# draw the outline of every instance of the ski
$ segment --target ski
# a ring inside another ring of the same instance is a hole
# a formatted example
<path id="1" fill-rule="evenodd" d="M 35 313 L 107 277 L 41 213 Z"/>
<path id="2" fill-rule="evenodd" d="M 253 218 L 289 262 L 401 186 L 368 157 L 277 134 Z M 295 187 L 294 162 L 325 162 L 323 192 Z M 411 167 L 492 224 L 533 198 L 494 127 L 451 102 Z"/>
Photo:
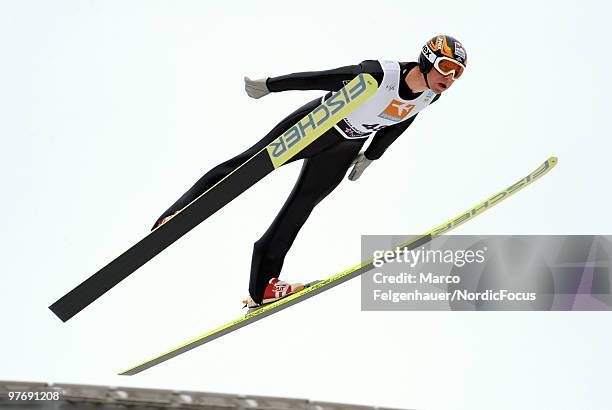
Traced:
<path id="1" fill-rule="evenodd" d="M 348 115 L 375 93 L 378 87 L 376 80 L 370 74 L 362 73 L 349 82 L 346 86 L 334 93 L 306 116 L 280 136 L 180 211 L 170 220 L 154 230 L 126 251 L 58 300 L 49 307 L 63 322 L 67 321 L 192 229 L 238 196 L 274 170 L 285 163 L 331 128 L 341 119 Z"/>
<path id="2" fill-rule="evenodd" d="M 373 260 L 370 259 L 360 264 L 352 267 L 325 280 L 314 283 L 301 291 L 274 302 L 198 337 L 174 349 L 168 351 L 158 356 L 119 373 L 119 375 L 134 375 L 204 344 L 241 328 L 339 285 L 368 271 L 373 268 Z M 456 217 L 411 240 L 398 245 L 393 249 L 415 249 L 425 244 L 459 226 L 497 204 L 537 180 L 551 170 L 557 163 L 557 157 L 551 157 L 534 171 L 514 184 L 501 191 Z"/>

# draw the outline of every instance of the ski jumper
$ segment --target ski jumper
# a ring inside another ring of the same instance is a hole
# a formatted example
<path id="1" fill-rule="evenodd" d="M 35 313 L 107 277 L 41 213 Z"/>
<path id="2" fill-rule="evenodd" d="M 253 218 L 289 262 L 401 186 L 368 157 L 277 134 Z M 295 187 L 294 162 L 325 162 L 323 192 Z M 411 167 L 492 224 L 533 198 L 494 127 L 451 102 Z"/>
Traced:
<path id="1" fill-rule="evenodd" d="M 316 205 L 337 187 L 368 138 L 374 133 L 371 143 L 363 154 L 372 161 L 380 158 L 385 151 L 413 122 L 419 111 L 438 99 L 438 95 L 429 90 L 419 93 L 413 93 L 404 80 L 407 73 L 419 64 L 388 61 L 366 60 L 359 64 L 324 71 L 296 73 L 267 79 L 267 87 L 272 92 L 295 90 L 325 90 L 330 92 L 322 98 L 326 99 L 360 73 L 370 73 L 379 85 L 378 91 L 367 101 L 289 161 L 304 160 L 298 180 L 282 208 L 268 229 L 254 245 L 250 275 L 249 292 L 255 302 L 260 303 L 266 286 L 271 278 L 279 277 L 285 257 L 301 228 Z M 211 169 L 159 217 L 158 221 L 179 211 L 287 130 L 321 103 L 320 97 L 299 108 L 281 121 L 257 143 L 237 156 Z"/>

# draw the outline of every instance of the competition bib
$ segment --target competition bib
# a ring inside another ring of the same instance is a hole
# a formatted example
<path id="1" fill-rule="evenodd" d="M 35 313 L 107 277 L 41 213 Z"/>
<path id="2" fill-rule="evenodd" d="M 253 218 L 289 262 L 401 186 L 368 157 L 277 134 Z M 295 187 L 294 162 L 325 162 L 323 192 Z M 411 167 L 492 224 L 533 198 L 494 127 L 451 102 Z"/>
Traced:
<path id="1" fill-rule="evenodd" d="M 432 90 L 426 90 L 413 100 L 405 100 L 399 97 L 399 85 L 402 80 L 398 61 L 380 61 L 383 71 L 383 80 L 376 93 L 367 101 L 345 118 L 341 120 L 334 126 L 347 139 L 364 138 L 381 129 L 409 119 L 428 106 L 436 95 Z"/>

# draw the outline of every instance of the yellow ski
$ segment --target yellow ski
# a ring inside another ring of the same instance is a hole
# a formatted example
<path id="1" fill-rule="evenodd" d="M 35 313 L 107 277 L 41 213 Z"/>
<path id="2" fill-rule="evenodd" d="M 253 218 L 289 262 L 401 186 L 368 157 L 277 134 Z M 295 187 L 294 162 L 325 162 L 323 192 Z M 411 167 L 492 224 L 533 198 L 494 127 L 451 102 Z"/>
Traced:
<path id="1" fill-rule="evenodd" d="M 270 304 L 200 336 L 178 347 L 124 371 L 119 375 L 132 375 L 136 374 L 222 336 L 295 304 L 321 293 L 373 269 L 373 260 L 371 259 L 352 267 L 325 280 L 315 283 L 301 291 Z M 395 249 L 415 249 L 461 225 L 507 198 L 543 176 L 555 166 L 558 161 L 556 157 L 551 157 L 534 171 L 514 184 L 501 191 L 456 217 L 440 225 L 420 236 L 407 242 L 398 245 Z"/>

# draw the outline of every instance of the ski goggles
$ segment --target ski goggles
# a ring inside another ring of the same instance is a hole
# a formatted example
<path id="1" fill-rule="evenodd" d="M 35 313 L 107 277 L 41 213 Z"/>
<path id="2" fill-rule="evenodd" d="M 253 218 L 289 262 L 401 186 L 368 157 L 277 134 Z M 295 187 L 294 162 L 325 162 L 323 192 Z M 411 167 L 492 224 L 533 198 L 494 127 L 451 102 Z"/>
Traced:
<path id="1" fill-rule="evenodd" d="M 440 74 L 444 75 L 453 74 L 453 79 L 456 80 L 460 78 L 462 74 L 465 69 L 465 65 L 461 64 L 454 60 L 447 57 L 437 57 L 434 63 L 434 67 Z"/>

